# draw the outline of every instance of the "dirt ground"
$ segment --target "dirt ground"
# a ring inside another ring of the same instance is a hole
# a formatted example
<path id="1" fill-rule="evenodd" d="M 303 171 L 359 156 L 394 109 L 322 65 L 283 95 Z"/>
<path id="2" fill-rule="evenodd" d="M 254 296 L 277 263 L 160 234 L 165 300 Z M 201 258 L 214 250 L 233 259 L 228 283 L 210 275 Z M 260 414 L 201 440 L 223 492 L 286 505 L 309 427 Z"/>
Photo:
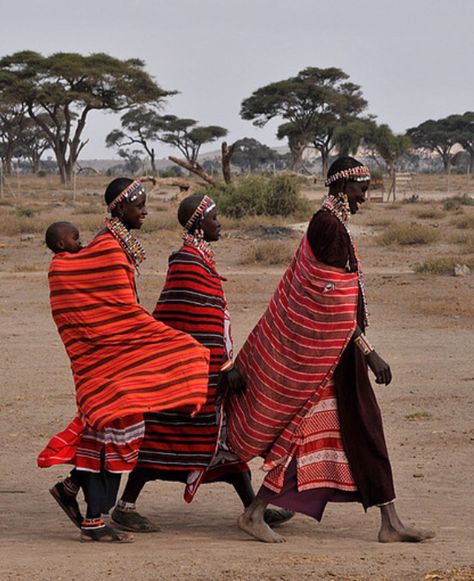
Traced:
<path id="1" fill-rule="evenodd" d="M 395 378 L 389 387 L 375 387 L 382 410 L 395 477 L 399 512 L 407 522 L 436 531 L 436 539 L 419 545 L 377 543 L 378 509 L 370 509 L 366 515 L 359 505 L 329 505 L 321 524 L 299 514 L 278 531 L 288 539 L 284 545 L 268 545 L 252 540 L 237 528 L 236 521 L 241 509 L 237 496 L 224 484 L 204 485 L 191 505 L 184 504 L 181 484 L 149 483 L 140 499 L 139 510 L 161 525 L 161 533 L 138 535 L 133 545 L 79 544 L 79 534 L 48 495 L 48 488 L 68 472 L 65 466 L 40 471 L 34 461 L 49 438 L 66 424 L 75 410 L 69 363 L 50 315 L 46 272 L 50 256 L 43 245 L 40 231 L 6 236 L 0 229 L 0 313 L 1 361 L 0 437 L 3 444 L 0 462 L 0 580 L 40 580 L 125 579 L 262 580 L 403 580 L 474 579 L 473 472 L 474 427 L 472 422 L 474 375 L 473 365 L 474 276 L 457 277 L 415 273 L 412 266 L 430 256 L 455 252 L 452 241 L 444 239 L 426 246 L 382 247 L 373 236 L 393 221 L 413 218 L 413 208 L 408 204 L 397 209 L 372 205 L 356 217 L 354 230 L 365 266 L 372 325 L 367 334 L 381 355 L 390 362 Z M 285 266 L 241 265 L 241 254 L 256 235 L 242 230 L 231 230 L 215 246 L 219 270 L 227 279 L 225 285 L 233 319 L 234 340 L 239 347 L 265 308 Z M 180 243 L 178 229 L 142 234 L 149 257 L 137 282 L 142 303 L 151 310 L 161 289 L 168 253 Z M 38 213 L 45 222 L 67 214 L 80 221 L 80 216 L 69 206 L 50 206 Z M 0 206 L 0 217 L 6 231 L 16 201 Z M 259 459 L 251 463 L 256 487 L 262 479 Z M 450 224 L 451 216 L 438 214 L 433 228 Z M 32 196 L 29 205 L 39 209 L 38 200 Z M 285 243 L 297 245 L 298 233 Z M 92 235 L 88 230 L 83 237 L 88 241 Z"/>

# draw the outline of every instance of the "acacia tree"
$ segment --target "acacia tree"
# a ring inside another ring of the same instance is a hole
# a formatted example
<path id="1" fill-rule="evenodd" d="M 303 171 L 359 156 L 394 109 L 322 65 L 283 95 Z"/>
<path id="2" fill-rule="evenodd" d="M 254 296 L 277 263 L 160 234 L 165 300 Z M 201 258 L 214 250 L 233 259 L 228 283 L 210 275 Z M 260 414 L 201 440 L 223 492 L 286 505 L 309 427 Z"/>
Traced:
<path id="1" fill-rule="evenodd" d="M 333 135 L 333 140 L 339 156 L 343 156 L 356 155 L 359 148 L 363 141 L 371 135 L 374 127 L 374 121 L 370 119 L 356 119 L 345 124 L 337 126 Z"/>
<path id="2" fill-rule="evenodd" d="M 294 77 L 267 85 L 257 90 L 248 98 L 242 102 L 241 115 L 243 119 L 253 120 L 254 125 L 262 127 L 273 118 L 281 118 L 286 122 L 278 128 L 277 138 L 287 138 L 293 157 L 293 169 L 301 168 L 304 149 L 310 144 L 320 152 L 323 164 L 323 173 L 327 168 L 329 155 L 334 146 L 333 135 L 337 126 L 357 118 L 367 108 L 367 101 L 363 98 L 360 86 L 346 80 L 350 77 L 340 69 L 333 67 L 323 69 L 309 66 Z"/>
<path id="3" fill-rule="evenodd" d="M 30 118 L 25 117 L 19 140 L 19 150 L 22 157 L 27 159 L 31 166 L 31 171 L 35 173 L 39 172 L 41 159 L 46 150 L 50 149 L 50 145 L 42 128 L 38 125 Z M 49 123 L 49 119 L 45 119 L 45 123 Z"/>
<path id="4" fill-rule="evenodd" d="M 468 111 L 461 115 L 452 115 L 447 118 L 448 122 L 452 125 L 457 141 L 468 154 L 469 156 L 469 169 L 470 173 L 474 173 L 474 112 L 470 112 Z"/>
<path id="5" fill-rule="evenodd" d="M 262 167 L 267 167 L 276 161 L 277 157 L 277 153 L 268 146 L 252 138 L 244 138 L 236 141 L 233 145 L 233 150 L 232 163 L 242 171 L 249 172 L 253 172 Z"/>
<path id="6" fill-rule="evenodd" d="M 95 110 L 119 112 L 140 104 L 158 101 L 167 95 L 144 70 L 144 62 L 138 59 L 120 60 L 102 53 L 85 56 L 75 53 L 56 53 L 48 57 L 32 51 L 21 51 L 0 59 L 0 102 L 7 105 L 20 104 L 25 107 L 30 117 L 41 127 L 56 158 L 62 182 L 70 183 L 76 161 L 87 141 L 82 138 L 89 112 Z M 43 115 L 49 116 L 49 123 L 45 122 Z"/>
<path id="7" fill-rule="evenodd" d="M 12 170 L 13 159 L 19 153 L 21 136 L 25 123 L 25 109 L 23 105 L 14 104 L 10 107 L 4 105 L 0 106 L 0 155 L 3 166 L 3 173 L 7 176 L 11 174 Z"/>
<path id="8" fill-rule="evenodd" d="M 117 153 L 118 153 L 119 157 L 124 160 L 126 169 L 131 175 L 135 175 L 143 165 L 143 160 L 141 156 L 142 150 L 138 149 L 131 150 L 129 149 L 119 149 Z"/>
<path id="9" fill-rule="evenodd" d="M 389 193 L 389 198 L 391 194 L 394 201 L 396 196 L 396 175 L 397 167 L 402 157 L 408 153 L 412 146 L 412 140 L 406 135 L 395 135 L 387 124 L 378 125 L 373 122 L 371 128 L 364 141 L 367 148 L 382 159 L 390 176 L 391 182 Z"/>
<path id="10" fill-rule="evenodd" d="M 169 155 L 169 159 L 175 163 L 196 174 L 207 182 L 213 185 L 215 184 L 215 180 L 209 176 L 202 166 L 197 162 L 202 144 L 215 142 L 217 139 L 227 135 L 227 130 L 219 126 L 198 126 L 197 121 L 193 119 L 179 118 L 173 115 L 165 115 L 161 117 L 161 131 L 159 139 L 163 142 L 168 144 L 178 149 L 184 157 L 184 160 Z"/>
<path id="11" fill-rule="evenodd" d="M 136 144 L 141 146 L 148 156 L 151 166 L 153 175 L 157 175 L 156 160 L 155 150 L 152 144 L 160 139 L 160 132 L 163 128 L 163 120 L 156 109 L 150 107 L 142 106 L 130 110 L 121 117 L 121 123 L 122 129 L 116 129 L 109 133 L 106 138 L 106 146 L 122 149 L 127 146 Z"/>
<path id="12" fill-rule="evenodd" d="M 415 147 L 425 149 L 439 154 L 443 163 L 445 174 L 450 171 L 453 147 L 458 141 L 458 137 L 455 123 L 452 118 L 447 118 L 436 120 L 428 120 L 415 127 L 408 129 L 407 134 L 411 139 Z"/>

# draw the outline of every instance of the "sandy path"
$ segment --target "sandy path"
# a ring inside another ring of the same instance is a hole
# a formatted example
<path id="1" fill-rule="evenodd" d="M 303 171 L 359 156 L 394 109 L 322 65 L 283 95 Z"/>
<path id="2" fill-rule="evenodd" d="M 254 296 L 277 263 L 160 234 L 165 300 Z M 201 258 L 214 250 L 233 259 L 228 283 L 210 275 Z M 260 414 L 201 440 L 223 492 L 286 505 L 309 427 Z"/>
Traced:
<path id="1" fill-rule="evenodd" d="M 400 514 L 408 521 L 437 531 L 436 540 L 420 545 L 381 545 L 376 542 L 378 510 L 364 513 L 358 505 L 330 505 L 321 525 L 300 515 L 279 530 L 287 539 L 286 545 L 268 546 L 247 538 L 235 525 L 240 509 L 239 500 L 225 484 L 203 486 L 192 505 L 184 504 L 180 484 L 150 483 L 141 499 L 140 509 L 161 524 L 161 533 L 139 536 L 133 546 L 79 544 L 77 532 L 56 506 L 46 490 L 67 471 L 62 468 L 35 469 L 35 457 L 44 444 L 74 414 L 73 389 L 67 360 L 49 313 L 46 274 L 47 254 L 34 240 L 17 248 L 9 241 L 0 261 L 0 335 L 3 355 L 0 361 L 0 428 L 3 445 L 0 469 L 0 579 L 154 579 L 241 580 L 362 579 L 424 579 L 429 572 L 463 568 L 461 573 L 425 579 L 474 579 L 474 537 L 472 515 L 474 431 L 472 421 L 474 374 L 472 366 L 472 320 L 463 316 L 462 304 L 472 299 L 472 279 L 428 278 L 412 274 L 409 261 L 368 247 L 367 272 L 372 322 L 369 338 L 391 364 L 396 378 L 390 388 L 376 388 L 383 414 L 395 474 Z M 222 243 L 221 271 L 228 279 L 226 287 L 232 311 L 236 344 L 240 345 L 263 311 L 283 269 L 276 267 L 242 267 L 236 261 L 233 241 Z M 166 251 L 151 260 L 138 282 L 144 307 L 152 308 L 164 278 Z M 25 264 L 31 259 L 41 272 L 13 272 L 17 263 Z M 430 313 L 426 308 L 428 294 L 431 300 L 445 300 L 444 307 Z M 258 460 L 252 463 L 256 486 L 262 478 Z M 460 311 L 449 302 L 455 294 Z"/>

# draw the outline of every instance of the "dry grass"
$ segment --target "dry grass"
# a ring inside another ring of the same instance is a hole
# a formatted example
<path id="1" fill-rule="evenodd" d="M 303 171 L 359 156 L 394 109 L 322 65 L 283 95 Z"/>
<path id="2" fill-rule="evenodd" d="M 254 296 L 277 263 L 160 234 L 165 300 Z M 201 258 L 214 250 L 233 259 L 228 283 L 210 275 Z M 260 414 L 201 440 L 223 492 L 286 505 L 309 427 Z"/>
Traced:
<path id="1" fill-rule="evenodd" d="M 176 211 L 172 208 L 168 208 L 166 211 L 152 212 L 148 215 L 141 229 L 141 232 L 150 233 L 158 232 L 163 230 L 170 231 L 175 231 L 182 228 L 179 223 L 176 216 Z"/>
<path id="2" fill-rule="evenodd" d="M 470 214 L 472 215 L 463 215 L 456 218 L 450 221 L 450 224 L 459 229 L 473 229 L 474 231 L 474 215 Z"/>
<path id="3" fill-rule="evenodd" d="M 415 266 L 415 271 L 419 273 L 447 275 L 453 275 L 455 264 L 466 264 L 470 269 L 474 268 L 474 256 L 450 255 L 448 256 L 441 256 L 429 259 Z"/>
<path id="4" fill-rule="evenodd" d="M 73 214 L 76 215 L 87 215 L 91 214 L 98 215 L 105 213 L 105 206 L 99 204 L 95 202 L 91 202 L 87 204 L 78 204 L 74 207 Z"/>
<path id="5" fill-rule="evenodd" d="M 446 215 L 446 213 L 433 206 L 429 208 L 423 208 L 415 210 L 413 213 L 416 218 L 423 219 L 434 219 L 439 220 L 443 219 Z"/>
<path id="6" fill-rule="evenodd" d="M 457 210 L 464 206 L 474 206 L 474 198 L 466 193 L 462 195 L 457 195 L 446 198 L 442 200 L 443 205 L 444 209 L 448 211 L 453 210 Z"/>
<path id="7" fill-rule="evenodd" d="M 409 420 L 410 421 L 415 421 L 432 419 L 432 414 L 428 412 L 424 411 L 420 411 L 405 415 L 405 419 Z"/>
<path id="8" fill-rule="evenodd" d="M 17 272 L 38 272 L 45 271 L 47 270 L 47 266 L 29 263 L 19 263 L 21 264 L 16 264 L 14 267 L 14 271 Z"/>
<path id="9" fill-rule="evenodd" d="M 255 242 L 242 253 L 239 264 L 246 265 L 254 264 L 269 265 L 288 265 L 294 255 L 295 249 L 295 241 L 268 240 L 261 242 Z"/>
<path id="10" fill-rule="evenodd" d="M 440 236 L 440 232 L 432 227 L 421 224 L 413 223 L 398 223 L 390 226 L 382 233 L 375 238 L 376 242 L 381 245 L 387 246 L 394 245 L 420 245 L 432 243 L 438 240 Z"/>
<path id="11" fill-rule="evenodd" d="M 465 254 L 474 253 L 474 232 L 456 231 L 458 232 L 449 232 L 447 238 L 449 242 L 460 245 L 462 247 L 461 250 Z"/>
<path id="12" fill-rule="evenodd" d="M 292 215 L 287 217 L 275 216 L 248 216 L 241 218 L 230 218 L 219 214 L 219 220 L 224 231 L 239 230 L 247 231 L 257 229 L 261 227 L 288 227 L 288 224 L 308 221 L 308 216 L 302 221 L 299 216 Z"/>

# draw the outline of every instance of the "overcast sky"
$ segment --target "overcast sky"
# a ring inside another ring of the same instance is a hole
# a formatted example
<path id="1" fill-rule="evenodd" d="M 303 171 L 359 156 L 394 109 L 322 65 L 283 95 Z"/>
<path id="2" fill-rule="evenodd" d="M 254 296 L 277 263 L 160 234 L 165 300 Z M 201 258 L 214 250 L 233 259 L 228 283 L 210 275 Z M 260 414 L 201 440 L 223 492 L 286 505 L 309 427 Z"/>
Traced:
<path id="1" fill-rule="evenodd" d="M 369 104 L 369 112 L 399 133 L 429 118 L 437 118 L 474 109 L 474 0 L 147 0 L 2 0 L 0 28 L 0 56 L 29 48 L 45 54 L 61 51 L 82 53 L 104 52 L 119 58 L 137 57 L 145 61 L 147 70 L 163 88 L 179 90 L 180 94 L 169 99 L 165 112 L 196 119 L 201 123 L 221 125 L 229 130 L 229 142 L 250 135 L 270 145 L 283 145 L 275 139 L 277 120 L 262 129 L 254 128 L 251 122 L 241 120 L 239 114 L 241 101 L 262 85 L 290 77 L 306 67 L 339 67 L 350 75 L 350 80 L 360 85 Z M 81 158 L 107 158 L 116 157 L 104 145 L 105 134 L 119 126 L 118 116 L 94 112 L 85 131 L 90 140 Z M 170 153 L 164 146 L 158 146 L 160 156 Z"/>

